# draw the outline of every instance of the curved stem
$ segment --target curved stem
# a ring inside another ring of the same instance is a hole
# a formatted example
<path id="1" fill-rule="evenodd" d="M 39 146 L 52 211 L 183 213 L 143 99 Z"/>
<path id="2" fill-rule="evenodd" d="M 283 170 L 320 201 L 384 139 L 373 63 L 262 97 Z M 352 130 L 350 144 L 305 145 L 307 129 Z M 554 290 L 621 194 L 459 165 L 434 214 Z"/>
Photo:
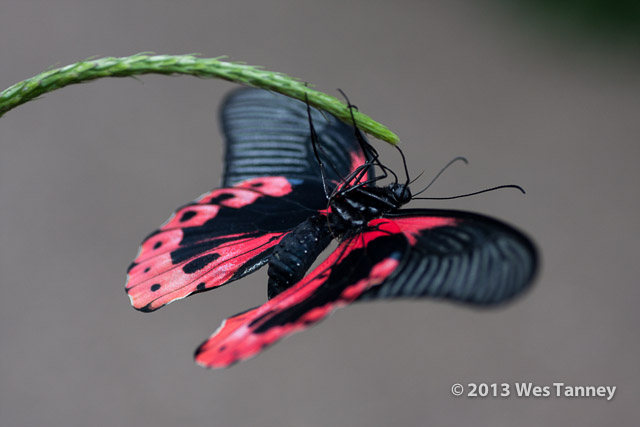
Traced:
<path id="1" fill-rule="evenodd" d="M 83 61 L 47 71 L 9 87 L 0 93 L 0 117 L 10 110 L 39 96 L 66 86 L 106 77 L 127 77 L 145 74 L 186 74 L 206 78 L 218 78 L 238 83 L 270 90 L 303 101 L 308 98 L 309 104 L 319 109 L 327 111 L 346 123 L 353 124 L 351 113 L 347 105 L 334 97 L 307 87 L 304 82 L 281 73 L 265 70 L 258 67 L 239 63 L 222 61 L 218 58 L 202 58 L 192 55 L 161 55 L 137 54 L 126 57 L 108 57 Z M 399 138 L 386 127 L 358 111 L 352 112 L 358 128 L 375 137 L 395 145 L 399 142 Z"/>

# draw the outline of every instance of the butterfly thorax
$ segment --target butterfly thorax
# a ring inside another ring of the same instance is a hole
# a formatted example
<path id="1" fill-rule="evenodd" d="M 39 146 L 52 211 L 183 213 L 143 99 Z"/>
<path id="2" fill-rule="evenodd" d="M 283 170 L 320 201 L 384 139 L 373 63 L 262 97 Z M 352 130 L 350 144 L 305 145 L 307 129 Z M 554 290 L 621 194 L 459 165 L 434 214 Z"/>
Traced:
<path id="1" fill-rule="evenodd" d="M 353 187 L 337 194 L 331 198 L 328 211 L 329 224 L 335 236 L 342 237 L 356 230 L 360 230 L 371 220 L 382 216 L 399 208 L 411 200 L 411 194 L 407 185 L 395 183 L 384 187 L 370 186 Z"/>
<path id="2" fill-rule="evenodd" d="M 367 186 L 355 187 L 339 192 L 330 199 L 329 207 L 325 212 L 307 219 L 284 237 L 274 249 L 269 261 L 268 277 L 268 297 L 272 298 L 302 279 L 315 260 L 328 245 L 332 239 L 336 238 L 341 241 L 356 233 L 362 232 L 367 223 L 399 208 L 412 199 L 408 186 L 401 184 L 392 184 L 384 187 Z"/>

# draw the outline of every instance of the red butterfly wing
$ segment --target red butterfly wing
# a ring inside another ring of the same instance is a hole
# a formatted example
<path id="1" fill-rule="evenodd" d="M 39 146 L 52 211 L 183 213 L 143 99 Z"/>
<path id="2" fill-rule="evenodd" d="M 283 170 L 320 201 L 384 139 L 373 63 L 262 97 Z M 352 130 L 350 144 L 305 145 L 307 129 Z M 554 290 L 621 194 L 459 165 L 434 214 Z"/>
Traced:
<path id="1" fill-rule="evenodd" d="M 200 365 L 211 368 L 221 368 L 254 356 L 268 346 L 285 337 L 305 329 L 329 315 L 332 311 L 353 302 L 368 289 L 381 283 L 392 273 L 399 263 L 407 243 L 406 239 L 395 225 L 387 221 L 378 221 L 377 225 L 372 221 L 373 228 L 341 243 L 335 251 L 322 263 L 299 282 L 259 307 L 226 319 L 216 332 L 196 350 L 195 359 Z"/>
<path id="2" fill-rule="evenodd" d="M 179 209 L 159 230 L 151 234 L 142 244 L 138 255 L 129 269 L 126 289 L 134 308 L 144 311 L 153 311 L 175 300 L 183 298 L 194 292 L 213 288 L 237 279 L 265 263 L 272 249 L 286 233 L 308 217 L 313 203 L 308 200 L 309 209 L 299 203 L 304 200 L 304 194 L 321 192 L 322 188 L 315 181 L 293 185 L 285 177 L 268 177 L 248 180 L 230 188 L 217 189 L 202 196 L 196 201 Z M 321 198 L 315 208 L 323 206 Z"/>
<path id="3" fill-rule="evenodd" d="M 397 298 L 438 297 L 478 304 L 498 303 L 507 300 L 523 290 L 530 284 L 536 269 L 537 255 L 531 241 L 520 232 L 499 221 L 476 214 L 452 211 L 420 210 L 404 210 L 385 218 L 370 221 L 366 231 L 341 243 L 331 256 L 299 282 L 259 307 L 227 319 L 208 341 L 201 345 L 196 352 L 195 358 L 198 363 L 208 368 L 221 368 L 251 357 L 282 338 L 304 329 L 324 318 L 333 310 L 356 301 L 384 298 Z"/>

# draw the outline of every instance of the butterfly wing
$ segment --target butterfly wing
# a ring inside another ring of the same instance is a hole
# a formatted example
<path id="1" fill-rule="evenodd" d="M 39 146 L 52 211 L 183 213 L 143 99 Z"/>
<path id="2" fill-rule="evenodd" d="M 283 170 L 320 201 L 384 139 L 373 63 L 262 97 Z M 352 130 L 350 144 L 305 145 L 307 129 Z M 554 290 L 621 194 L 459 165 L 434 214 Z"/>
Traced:
<path id="1" fill-rule="evenodd" d="M 535 272 L 537 255 L 533 244 L 522 233 L 499 221 L 475 214 L 452 211 L 420 210 L 406 210 L 389 217 L 370 221 L 365 231 L 345 241 L 318 267 L 299 282 L 259 307 L 227 319 L 209 339 L 198 348 L 194 357 L 198 363 L 208 368 L 220 368 L 254 356 L 268 346 L 293 333 L 301 331 L 324 318 L 335 309 L 357 301 L 382 298 L 409 297 L 439 297 L 478 304 L 499 303 L 513 297 L 529 285 Z"/>
<path id="2" fill-rule="evenodd" d="M 308 180 L 320 180 L 320 168 L 312 147 L 307 105 L 297 100 L 281 95 L 263 90 L 244 88 L 232 92 L 223 105 L 221 121 L 224 133 L 227 138 L 223 186 L 230 186 L 250 178 L 272 176 L 285 176 L 289 179 Z M 331 189 L 352 171 L 365 162 L 365 156 L 355 137 L 355 128 L 343 123 L 330 114 L 311 107 L 310 116 L 319 139 L 318 154 L 325 166 L 325 173 L 327 184 Z"/>
<path id="3" fill-rule="evenodd" d="M 481 305 L 499 304 L 508 300 L 525 290 L 531 283 L 536 273 L 538 261 L 537 251 L 532 241 L 521 232 L 501 221 L 485 216 L 467 212 L 447 210 L 401 210 L 384 219 L 393 222 L 407 239 L 409 244 L 401 264 L 387 280 L 379 286 L 367 290 L 359 299 L 366 300 L 385 298 L 417 298 L 428 297 L 449 299 L 460 302 Z"/>
<path id="4" fill-rule="evenodd" d="M 217 287 L 242 277 L 266 263 L 275 245 L 291 230 L 327 205 L 318 165 L 311 147 L 307 105 L 281 95 L 254 89 L 243 89 L 234 92 L 227 98 L 221 111 L 221 119 L 226 141 L 225 170 L 222 188 L 215 189 L 193 202 L 178 209 L 160 228 L 144 240 L 136 258 L 129 268 L 126 289 L 133 306 L 140 311 L 153 311 L 173 301 L 197 292 Z M 327 169 L 327 186 L 331 190 L 335 184 L 365 160 L 355 136 L 354 129 L 333 117 L 312 109 L 311 114 L 318 132 L 321 160 L 332 167 Z M 339 155 L 347 151 L 350 156 Z"/>
<path id="5" fill-rule="evenodd" d="M 355 301 L 365 290 L 381 283 L 392 273 L 399 263 L 406 246 L 406 239 L 392 223 L 386 223 L 379 227 L 360 234 L 341 243 L 335 251 L 322 263 L 299 282 L 278 294 L 263 305 L 225 320 L 216 332 L 196 350 L 195 357 L 197 363 L 208 368 L 217 368 L 226 367 L 255 355 L 268 346 L 287 336 L 305 329 L 329 315 L 332 311 Z"/>

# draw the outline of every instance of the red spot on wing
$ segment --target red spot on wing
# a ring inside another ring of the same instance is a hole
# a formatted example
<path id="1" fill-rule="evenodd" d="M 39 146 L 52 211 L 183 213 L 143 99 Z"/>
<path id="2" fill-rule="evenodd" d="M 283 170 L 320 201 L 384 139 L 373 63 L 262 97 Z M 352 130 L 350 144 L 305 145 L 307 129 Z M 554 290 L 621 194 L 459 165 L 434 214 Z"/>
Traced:
<path id="1" fill-rule="evenodd" d="M 216 189 L 199 197 L 196 202 L 202 204 L 214 203 L 218 205 L 234 208 L 241 208 L 255 202 L 258 198 L 266 196 L 277 197 L 282 197 L 292 192 L 292 185 L 285 177 L 263 177 L 246 180 L 237 184 L 233 187 Z"/>
<path id="2" fill-rule="evenodd" d="M 358 149 L 349 153 L 350 159 L 350 169 L 347 175 L 351 175 L 353 173 L 361 166 L 367 161 L 362 151 L 358 147 Z M 338 193 L 343 190 L 347 189 L 353 185 L 355 181 L 355 175 L 349 181 L 344 180 L 339 182 L 334 180 L 333 183 L 336 187 L 334 191 Z M 325 210 L 320 212 L 326 212 Z"/>
<path id="3" fill-rule="evenodd" d="M 387 219 L 392 222 L 405 234 L 411 245 L 416 245 L 416 238 L 420 233 L 421 231 L 434 228 L 446 226 L 455 226 L 459 221 L 459 219 L 448 217 L 424 216 L 418 216 L 414 217 L 394 218 Z"/>
<path id="4" fill-rule="evenodd" d="M 292 189 L 291 183 L 284 177 L 277 177 L 260 177 L 251 179 L 238 183 L 235 187 L 251 189 L 273 197 L 281 197 L 291 193 Z"/>
<path id="5" fill-rule="evenodd" d="M 198 227 L 203 225 L 218 214 L 220 207 L 219 205 L 213 205 L 204 204 L 200 205 L 189 205 L 178 210 L 161 228 L 161 230 L 166 230 L 178 228 L 194 227 Z"/>
<path id="6" fill-rule="evenodd" d="M 197 201 L 198 204 L 212 204 L 234 208 L 240 208 L 254 203 L 259 198 L 265 196 L 261 192 L 238 188 L 226 188 L 214 190 L 200 197 Z"/>
<path id="7" fill-rule="evenodd" d="M 363 165 L 366 161 L 366 159 L 363 152 L 359 149 L 355 151 L 352 151 L 350 154 L 351 165 L 350 168 L 350 172 L 354 172 L 359 166 Z"/>
<path id="8" fill-rule="evenodd" d="M 350 304 L 369 288 L 383 282 L 399 264 L 398 259 L 388 258 L 384 259 L 375 264 L 368 275 L 345 287 L 336 300 L 329 301 L 323 305 L 314 307 L 292 322 L 271 326 L 259 333 L 255 331 L 278 314 L 293 306 L 302 304 L 311 297 L 318 288 L 325 285 L 333 266 L 337 265 L 354 250 L 364 247 L 372 240 L 392 232 L 399 232 L 398 226 L 387 220 L 376 221 L 376 229 L 368 231 L 342 243 L 323 263 L 296 284 L 257 308 L 225 320 L 215 333 L 196 350 L 195 360 L 198 364 L 210 368 L 227 367 L 234 363 L 254 356 L 268 346 L 285 337 L 300 331 L 321 320 L 336 309 Z"/>
<path id="9" fill-rule="evenodd" d="M 387 258 L 374 265 L 368 278 L 364 279 L 353 285 L 348 287 L 342 292 L 342 297 L 352 301 L 359 297 L 364 291 L 372 286 L 378 285 L 388 278 L 398 265 L 399 261 L 393 258 Z"/>

